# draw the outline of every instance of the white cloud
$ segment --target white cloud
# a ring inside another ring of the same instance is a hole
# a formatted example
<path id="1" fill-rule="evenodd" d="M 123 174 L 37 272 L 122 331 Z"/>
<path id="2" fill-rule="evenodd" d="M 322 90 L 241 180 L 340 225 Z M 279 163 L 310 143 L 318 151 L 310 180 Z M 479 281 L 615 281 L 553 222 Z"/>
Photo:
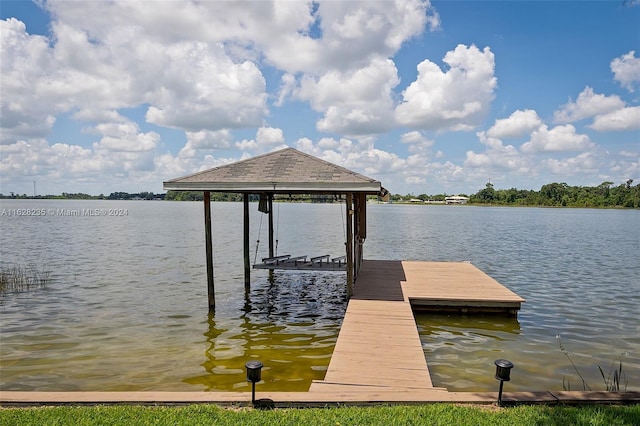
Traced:
<path id="1" fill-rule="evenodd" d="M 230 147 L 232 139 L 231 132 L 227 129 L 222 129 L 224 130 L 212 131 L 186 132 L 187 138 L 187 143 L 196 149 L 225 149 Z"/>
<path id="2" fill-rule="evenodd" d="M 335 139 L 331 138 L 321 138 L 318 142 L 318 147 L 322 149 L 328 150 L 329 149 L 333 149 L 338 148 L 339 144 Z"/>
<path id="3" fill-rule="evenodd" d="M 296 80 L 294 75 L 285 72 L 281 78 L 281 84 L 277 94 L 277 99 L 274 103 L 275 106 L 282 106 L 287 98 L 292 94 L 295 88 L 296 84 Z"/>
<path id="4" fill-rule="evenodd" d="M 409 145 L 408 150 L 414 157 L 418 156 L 427 158 L 432 155 L 431 149 L 435 143 L 434 140 L 429 139 L 422 134 L 421 132 L 417 131 L 409 131 L 411 132 L 404 133 L 401 137 L 401 142 Z"/>
<path id="5" fill-rule="evenodd" d="M 266 102 L 265 81 L 260 71 L 255 64 L 247 61 L 236 65 L 219 49 L 199 42 L 176 45 L 167 50 L 165 72 L 169 77 L 156 83 L 162 86 L 147 95 L 153 105 L 149 107 L 146 117 L 147 121 L 158 125 L 195 131 L 258 126 L 266 112 Z"/>
<path id="6" fill-rule="evenodd" d="M 418 66 L 418 78 L 403 91 L 403 102 L 396 109 L 396 118 L 399 123 L 415 128 L 437 130 L 447 129 L 458 130 L 469 130 L 478 125 L 488 112 L 497 83 L 494 73 L 495 63 L 493 54 L 487 46 L 482 52 L 475 46 L 458 45 L 455 50 L 447 52 L 443 60 L 450 68 L 444 73 L 438 65 L 428 60 L 421 62 Z"/>
<path id="7" fill-rule="evenodd" d="M 317 123 L 318 129 L 325 132 L 333 132 L 353 135 L 375 133 L 388 129 L 393 124 L 392 115 L 393 104 L 392 91 L 399 81 L 394 63 L 390 60 L 378 58 L 365 67 L 352 71 L 341 72 L 336 70 L 328 72 L 318 78 L 307 76 L 303 77 L 298 88 L 295 92 L 296 99 L 308 101 L 314 110 L 324 113 L 324 117 Z"/>
<path id="8" fill-rule="evenodd" d="M 190 40 L 176 40 L 172 42 L 156 38 L 156 29 L 148 28 L 152 23 L 144 13 L 127 14 L 130 8 L 139 9 L 130 2 L 106 4 L 91 2 L 79 2 L 69 9 L 66 2 L 47 3 L 59 19 L 52 22 L 53 37 L 50 44 L 45 37 L 28 35 L 22 22 L 13 19 L 2 21 L 2 143 L 11 143 L 21 138 L 45 137 L 55 124 L 55 114 L 71 111 L 73 119 L 99 122 L 112 122 L 119 109 L 148 105 L 147 121 L 163 126 L 179 128 L 190 131 L 215 130 L 259 125 L 267 111 L 265 81 L 258 67 L 250 61 L 235 62 L 225 53 L 223 45 Z M 85 11 L 80 21 L 65 21 L 81 11 Z M 118 20 L 106 23 L 105 17 L 119 16 Z M 142 2 L 148 7 L 154 4 Z"/>
<path id="9" fill-rule="evenodd" d="M 516 105 L 510 116 L 484 124 L 497 90 L 494 54 L 489 47 L 458 45 L 437 64 L 426 49 L 430 36 L 410 43 L 406 42 L 440 26 L 439 17 L 428 1 L 416 0 L 334 2 L 248 1 L 226 2 L 173 0 L 169 3 L 125 1 L 98 2 L 51 0 L 42 3 L 51 13 L 50 37 L 29 35 L 24 24 L 16 19 L 2 20 L 0 154 L 1 185 L 35 179 L 54 183 L 64 192 L 85 184 L 113 190 L 138 190 L 145 182 L 160 190 L 161 181 L 282 147 L 288 140 L 306 152 L 378 178 L 393 190 L 441 184 L 459 186 L 499 178 L 500 174 L 531 176 L 551 170 L 579 173 L 581 166 L 597 175 L 638 175 L 638 153 L 632 149 L 612 155 L 606 166 L 593 152 L 595 145 L 585 133 L 585 123 L 549 128 L 523 98 L 504 99 L 503 106 Z M 640 107 L 627 105 L 624 96 L 597 94 L 588 85 L 577 97 L 556 109 L 555 120 L 564 125 L 593 117 L 590 129 L 597 131 L 634 131 L 640 127 Z M 632 51 L 610 62 L 616 81 L 631 91 L 638 86 L 639 60 Z M 461 142 L 443 149 L 453 136 L 440 133 L 449 130 L 470 130 L 480 126 L 476 141 L 471 134 L 454 136 Z M 399 82 L 407 63 L 419 64 L 416 81 Z M 332 133 L 326 138 L 304 127 L 315 120 L 318 131 Z M 73 140 L 73 132 L 83 128 L 81 142 Z M 294 120 L 293 129 L 270 127 L 283 124 Z M 623 143 L 628 147 L 628 135 L 623 135 Z M 609 135 L 601 135 L 604 147 Z"/>
<path id="10" fill-rule="evenodd" d="M 257 130 L 256 139 L 259 144 L 264 145 L 278 145 L 284 143 L 284 135 L 282 129 L 269 127 L 262 127 Z"/>
<path id="11" fill-rule="evenodd" d="M 197 132 L 186 132 L 187 142 L 184 147 L 180 151 L 178 156 L 184 158 L 193 158 L 199 156 L 203 150 L 226 149 L 230 147 L 232 143 L 232 139 L 231 132 L 227 129 L 222 129 L 224 130 L 212 131 L 205 130 Z"/>
<path id="12" fill-rule="evenodd" d="M 640 152 L 636 151 L 638 152 L 632 153 L 627 153 L 621 152 L 620 157 L 612 167 L 611 166 L 611 171 L 616 174 L 617 179 L 614 181 L 624 181 L 627 179 L 635 177 L 640 176 Z M 632 154 L 628 155 L 625 154 Z"/>
<path id="13" fill-rule="evenodd" d="M 96 126 L 95 131 L 103 135 L 101 139 L 98 143 L 99 148 L 114 152 L 138 152 L 154 150 L 159 140 L 159 136 L 156 132 L 140 133 L 137 124 L 131 121 L 127 121 L 122 123 L 103 123 Z"/>
<path id="14" fill-rule="evenodd" d="M 474 170 L 472 174 L 483 177 L 494 174 L 496 170 L 508 170 L 520 173 L 527 173 L 530 168 L 529 160 L 523 156 L 513 145 L 504 145 L 502 141 L 494 137 L 487 136 L 487 132 L 478 132 L 479 141 L 488 147 L 484 153 L 477 153 L 470 150 L 466 152 L 466 158 L 464 162 L 464 166 Z M 505 120 L 499 127 L 508 133 L 513 130 L 514 126 L 508 125 Z M 512 123 L 519 123 L 516 118 Z"/>
<path id="15" fill-rule="evenodd" d="M 570 176 L 582 174 L 590 174 L 597 173 L 598 169 L 598 161 L 596 155 L 590 152 L 586 152 L 567 159 L 549 159 L 544 162 L 549 171 L 554 174 L 564 176 Z"/>
<path id="16" fill-rule="evenodd" d="M 36 138 L 45 137 L 50 131 L 56 120 L 54 115 L 60 110 L 40 93 L 41 81 L 50 82 L 47 77 L 53 70 L 53 60 L 47 38 L 40 36 L 34 36 L 27 34 L 25 24 L 14 18 L 0 21 L 0 59 L 2 90 L 0 101 L 1 114 L 0 115 L 0 144 L 13 144 L 24 138 Z"/>
<path id="17" fill-rule="evenodd" d="M 628 107 L 595 117 L 593 123 L 587 127 L 589 127 L 595 130 L 602 131 L 614 131 L 635 130 L 640 129 L 640 106 L 636 106 L 634 107 Z"/>
<path id="18" fill-rule="evenodd" d="M 611 71 L 614 73 L 614 79 L 630 92 L 634 92 L 634 85 L 640 82 L 640 58 L 635 58 L 635 51 L 632 50 L 625 54 L 612 60 L 610 64 Z"/>
<path id="19" fill-rule="evenodd" d="M 114 177 L 135 175 L 140 176 L 153 170 L 155 153 L 153 147 L 155 143 L 153 135 L 143 134 L 138 137 L 139 146 L 149 149 L 134 151 L 128 149 L 130 144 L 113 137 L 106 137 L 93 145 L 93 149 L 83 148 L 77 145 L 58 143 L 50 145 L 43 139 L 33 139 L 28 142 L 22 141 L 9 145 L 3 145 L 0 149 L 1 158 L 0 165 L 0 170 L 4 176 L 9 176 L 14 179 L 45 180 L 47 185 L 59 185 L 63 188 L 74 183 L 89 182 L 100 184 L 111 181 Z"/>
<path id="20" fill-rule="evenodd" d="M 554 113 L 554 118 L 556 122 L 564 123 L 568 123 L 608 113 L 626 106 L 624 102 L 619 96 L 614 95 L 610 96 L 606 96 L 602 94 L 595 94 L 592 88 L 587 86 L 579 95 L 575 103 L 571 100 Z"/>
<path id="21" fill-rule="evenodd" d="M 517 110 L 511 114 L 508 118 L 496 120 L 494 124 L 490 129 L 486 131 L 486 135 L 492 138 L 497 138 L 501 139 L 506 138 L 514 138 L 521 137 L 540 127 L 543 123 L 536 111 L 527 109 L 528 110 Z"/>
<path id="22" fill-rule="evenodd" d="M 319 1 L 317 9 L 312 16 L 313 4 L 308 4 L 309 10 L 300 12 L 296 17 L 299 26 L 293 31 L 281 31 L 273 38 L 267 38 L 269 42 L 263 44 L 265 54 L 269 61 L 290 73 L 303 72 L 318 75 L 336 69 L 343 71 L 364 67 L 377 57 L 391 57 L 401 46 L 407 40 L 422 33 L 425 26 L 436 30 L 440 24 L 439 18 L 428 1 L 414 0 L 399 0 L 394 2 L 386 1 L 375 2 L 361 1 L 338 2 L 334 1 Z M 277 3 L 279 8 L 286 9 L 291 2 Z M 259 43 L 264 39 L 256 37 Z"/>
<path id="23" fill-rule="evenodd" d="M 530 140 L 521 146 L 522 152 L 528 153 L 551 152 L 584 151 L 595 147 L 587 135 L 576 133 L 576 128 L 570 124 L 553 127 L 550 131 L 545 124 L 532 133 Z"/>
<path id="24" fill-rule="evenodd" d="M 284 140 L 284 135 L 282 130 L 278 128 L 266 127 L 262 127 L 257 130 L 255 139 L 248 140 L 246 139 L 236 143 L 235 146 L 241 150 L 247 152 L 252 152 L 257 153 L 266 152 L 285 147 Z"/>
<path id="25" fill-rule="evenodd" d="M 122 1 L 81 3 L 51 0 L 46 5 L 61 21 L 72 22 L 94 39 L 101 40 L 122 32 L 123 28 L 130 27 L 153 42 L 168 45 L 189 40 L 201 40 L 211 44 L 224 43 L 227 52 L 237 60 L 254 60 L 260 50 L 269 62 L 288 72 L 322 72 L 335 68 L 343 69 L 368 63 L 374 55 L 392 56 L 404 42 L 421 33 L 425 28 L 438 29 L 440 19 L 427 0 L 406 0 L 374 2 L 358 1 L 341 2 L 329 1 L 308 2 L 290 1 L 258 1 L 214 2 L 171 1 L 171 7 L 158 7 L 158 3 Z"/>

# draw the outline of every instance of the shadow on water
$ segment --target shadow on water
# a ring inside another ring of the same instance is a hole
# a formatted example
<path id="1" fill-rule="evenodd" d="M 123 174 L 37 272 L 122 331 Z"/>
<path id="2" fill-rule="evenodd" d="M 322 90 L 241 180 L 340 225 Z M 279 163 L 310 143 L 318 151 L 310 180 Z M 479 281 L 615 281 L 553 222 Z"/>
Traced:
<path id="1" fill-rule="evenodd" d="M 275 272 L 254 278 L 250 291 L 245 291 L 244 303 L 239 312 L 229 314 L 221 309 L 208 315 L 204 335 L 206 339 L 203 367 L 204 374 L 184 379 L 186 383 L 203 386 L 206 391 L 249 391 L 251 386 L 246 380 L 245 363 L 250 360 L 260 360 L 264 365 L 259 390 L 272 391 L 306 391 L 313 380 L 323 380 L 335 344 L 347 303 L 344 274 L 334 273 L 302 273 L 289 271 L 285 273 Z"/>

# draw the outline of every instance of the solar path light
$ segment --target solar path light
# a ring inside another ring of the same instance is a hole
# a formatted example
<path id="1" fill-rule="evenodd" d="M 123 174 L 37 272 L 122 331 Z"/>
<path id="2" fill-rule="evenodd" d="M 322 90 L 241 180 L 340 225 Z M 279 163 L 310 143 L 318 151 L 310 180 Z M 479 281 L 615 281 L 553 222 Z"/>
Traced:
<path id="1" fill-rule="evenodd" d="M 255 384 L 261 380 L 261 370 L 263 366 L 262 362 L 255 360 L 251 360 L 253 361 L 249 361 L 245 364 L 247 377 L 247 381 L 252 383 L 252 403 L 255 407 Z"/>
<path id="2" fill-rule="evenodd" d="M 499 359 L 493 362 L 496 366 L 495 378 L 500 381 L 499 391 L 498 396 L 498 406 L 502 406 L 502 399 L 503 383 L 506 381 L 510 381 L 510 370 L 514 367 L 513 363 L 507 360 L 503 359 Z"/>

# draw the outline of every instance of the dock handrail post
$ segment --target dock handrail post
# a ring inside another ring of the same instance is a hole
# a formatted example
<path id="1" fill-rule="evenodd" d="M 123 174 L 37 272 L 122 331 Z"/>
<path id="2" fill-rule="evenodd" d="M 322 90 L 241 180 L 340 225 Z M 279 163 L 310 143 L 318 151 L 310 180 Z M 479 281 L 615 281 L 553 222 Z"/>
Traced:
<path id="1" fill-rule="evenodd" d="M 215 308 L 214 274 L 213 273 L 213 249 L 212 240 L 211 217 L 211 208 L 210 191 L 204 191 L 203 196 L 204 201 L 205 231 L 206 264 L 207 272 L 207 280 L 208 298 L 209 310 L 214 312 Z"/>

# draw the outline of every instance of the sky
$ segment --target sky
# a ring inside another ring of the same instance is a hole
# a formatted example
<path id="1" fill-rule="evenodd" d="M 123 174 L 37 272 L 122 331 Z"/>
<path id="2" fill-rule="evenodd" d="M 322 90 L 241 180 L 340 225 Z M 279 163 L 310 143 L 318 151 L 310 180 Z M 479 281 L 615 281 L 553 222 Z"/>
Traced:
<path id="1" fill-rule="evenodd" d="M 85 193 L 96 195 L 119 191 L 163 193 L 163 181 L 269 152 L 289 146 L 376 179 L 393 194 L 473 194 L 491 183 L 497 189 L 538 189 L 553 182 L 592 187 L 608 181 L 618 185 L 631 179 L 640 184 L 640 1 L 423 1 L 419 0 L 305 1 L 58 0 L 0 1 L 1 45 L 0 74 L 0 193 L 36 194 Z"/>

